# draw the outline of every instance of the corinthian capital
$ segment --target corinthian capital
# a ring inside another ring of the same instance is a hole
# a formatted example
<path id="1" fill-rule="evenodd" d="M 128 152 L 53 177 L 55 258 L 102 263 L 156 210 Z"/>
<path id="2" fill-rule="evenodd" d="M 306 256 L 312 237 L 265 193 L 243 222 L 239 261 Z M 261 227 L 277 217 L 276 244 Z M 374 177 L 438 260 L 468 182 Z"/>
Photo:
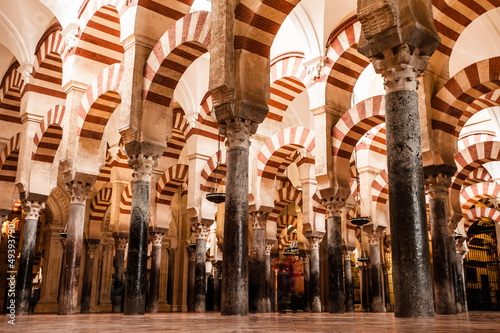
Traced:
<path id="1" fill-rule="evenodd" d="M 337 216 L 341 216 L 342 214 L 342 209 L 345 205 L 346 202 L 345 199 L 337 197 L 329 197 L 331 198 L 326 198 L 322 199 L 322 205 L 327 209 L 328 217 Z"/>
<path id="2" fill-rule="evenodd" d="M 255 134 L 258 126 L 258 124 L 249 120 L 242 118 L 235 118 L 227 121 L 219 126 L 221 132 L 226 138 L 226 146 L 229 148 L 237 147 L 244 148 L 249 148 L 250 144 L 250 139 L 253 134 Z"/>
<path id="3" fill-rule="evenodd" d="M 193 225 L 194 229 L 193 231 L 195 234 L 196 239 L 206 239 L 206 238 L 208 234 L 209 228 L 206 224 L 202 223 L 197 223 Z"/>
<path id="4" fill-rule="evenodd" d="M 128 158 L 128 163 L 133 169 L 133 181 L 151 182 L 153 168 L 156 161 L 154 160 L 152 156 L 146 156 L 142 154 L 137 154 L 139 155 L 134 155 Z"/>
<path id="5" fill-rule="evenodd" d="M 258 211 L 250 213 L 250 214 L 253 221 L 253 226 L 254 230 L 257 229 L 265 229 L 267 220 L 270 214 L 270 212 L 269 212 Z"/>
<path id="6" fill-rule="evenodd" d="M 44 207 L 46 206 L 44 202 L 36 201 L 24 200 L 22 203 L 22 207 L 25 212 L 25 220 L 38 220 L 40 217 L 42 210 L 46 208 Z"/>
<path id="7" fill-rule="evenodd" d="M 90 182 L 74 180 L 66 184 L 67 189 L 71 196 L 71 204 L 79 204 L 84 205 L 87 198 L 89 194 L 93 188 L 94 182 L 90 183 Z"/>
<path id="8" fill-rule="evenodd" d="M 364 226 L 363 225 L 362 229 L 365 233 L 369 239 L 370 246 L 371 245 L 379 245 L 381 237 L 386 228 L 387 227 L 378 225 L 378 226 L 372 224 L 368 224 Z"/>

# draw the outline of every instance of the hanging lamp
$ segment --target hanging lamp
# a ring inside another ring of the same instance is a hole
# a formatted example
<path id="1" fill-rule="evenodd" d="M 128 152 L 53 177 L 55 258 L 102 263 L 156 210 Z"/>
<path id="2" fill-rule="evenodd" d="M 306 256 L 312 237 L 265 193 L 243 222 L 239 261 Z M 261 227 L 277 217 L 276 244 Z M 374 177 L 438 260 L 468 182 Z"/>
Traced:
<path id="1" fill-rule="evenodd" d="M 360 184 L 359 175 L 357 167 L 357 149 L 355 145 L 354 151 L 355 165 L 356 175 L 357 191 L 356 198 L 355 217 L 354 217 L 350 219 L 350 223 L 356 226 L 360 227 L 370 222 L 370 218 L 368 217 L 363 217 L 361 216 L 360 207 L 361 200 L 360 193 Z"/>
<path id="2" fill-rule="evenodd" d="M 218 187 L 221 183 L 218 183 L 218 177 L 217 177 L 219 173 L 223 174 L 222 173 L 220 169 L 220 133 L 219 131 L 218 137 L 218 141 L 217 162 L 216 167 L 214 171 L 214 181 L 212 181 L 210 192 L 206 195 L 206 199 L 211 202 L 218 204 L 225 202 L 225 193 L 223 192 L 216 192 L 218 191 Z"/>
<path id="3" fill-rule="evenodd" d="M 68 224 L 66 223 L 64 231 L 60 231 L 60 236 L 64 238 L 67 238 L 67 233 L 68 235 L 67 230 L 67 228 Z"/>

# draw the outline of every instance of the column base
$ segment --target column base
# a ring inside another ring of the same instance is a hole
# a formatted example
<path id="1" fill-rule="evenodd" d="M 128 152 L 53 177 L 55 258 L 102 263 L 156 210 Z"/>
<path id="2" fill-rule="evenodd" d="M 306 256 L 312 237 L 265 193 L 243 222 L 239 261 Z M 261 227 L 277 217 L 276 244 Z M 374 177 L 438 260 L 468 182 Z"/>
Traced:
<path id="1" fill-rule="evenodd" d="M 158 308 L 158 312 L 173 312 L 172 310 L 172 306 L 169 304 L 165 302 L 159 302 Z"/>
<path id="2" fill-rule="evenodd" d="M 188 307 L 185 305 L 173 305 L 171 309 L 172 309 L 171 312 L 188 312 Z"/>

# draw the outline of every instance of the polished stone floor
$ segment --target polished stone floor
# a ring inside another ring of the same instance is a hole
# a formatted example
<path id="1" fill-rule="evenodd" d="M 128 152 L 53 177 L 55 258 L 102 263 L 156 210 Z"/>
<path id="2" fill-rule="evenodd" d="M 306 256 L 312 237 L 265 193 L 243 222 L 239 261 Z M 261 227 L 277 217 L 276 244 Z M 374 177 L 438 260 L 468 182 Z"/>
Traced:
<path id="1" fill-rule="evenodd" d="M 143 316 L 124 316 L 120 314 L 80 314 L 72 316 L 42 315 L 16 316 L 15 326 L 8 325 L 8 317 L 3 314 L 0 320 L 0 332 L 138 332 L 142 331 L 159 332 L 163 331 L 184 332 L 280 332 L 392 332 L 479 332 L 483 331 L 500 332 L 500 312 L 470 312 L 472 313 L 453 316 L 438 316 L 434 319 L 396 319 L 392 313 L 381 314 L 365 313 L 334 315 L 326 313 L 316 314 L 307 313 L 289 314 L 254 314 L 247 317 L 223 317 L 217 313 L 200 314 L 188 313 L 175 313 L 147 314 Z"/>

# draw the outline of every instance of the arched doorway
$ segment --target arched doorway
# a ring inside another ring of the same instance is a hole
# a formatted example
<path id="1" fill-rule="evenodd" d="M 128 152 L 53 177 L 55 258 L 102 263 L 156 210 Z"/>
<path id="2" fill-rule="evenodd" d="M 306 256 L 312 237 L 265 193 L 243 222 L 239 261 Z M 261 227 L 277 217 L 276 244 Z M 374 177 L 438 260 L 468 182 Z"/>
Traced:
<path id="1" fill-rule="evenodd" d="M 468 235 L 468 244 L 469 251 L 464 261 L 464 268 L 466 279 L 466 285 L 468 308 L 471 311 L 496 311 L 500 310 L 500 263 L 498 249 L 497 239 L 494 222 L 489 219 L 481 219 L 476 222 L 469 228 Z"/>

